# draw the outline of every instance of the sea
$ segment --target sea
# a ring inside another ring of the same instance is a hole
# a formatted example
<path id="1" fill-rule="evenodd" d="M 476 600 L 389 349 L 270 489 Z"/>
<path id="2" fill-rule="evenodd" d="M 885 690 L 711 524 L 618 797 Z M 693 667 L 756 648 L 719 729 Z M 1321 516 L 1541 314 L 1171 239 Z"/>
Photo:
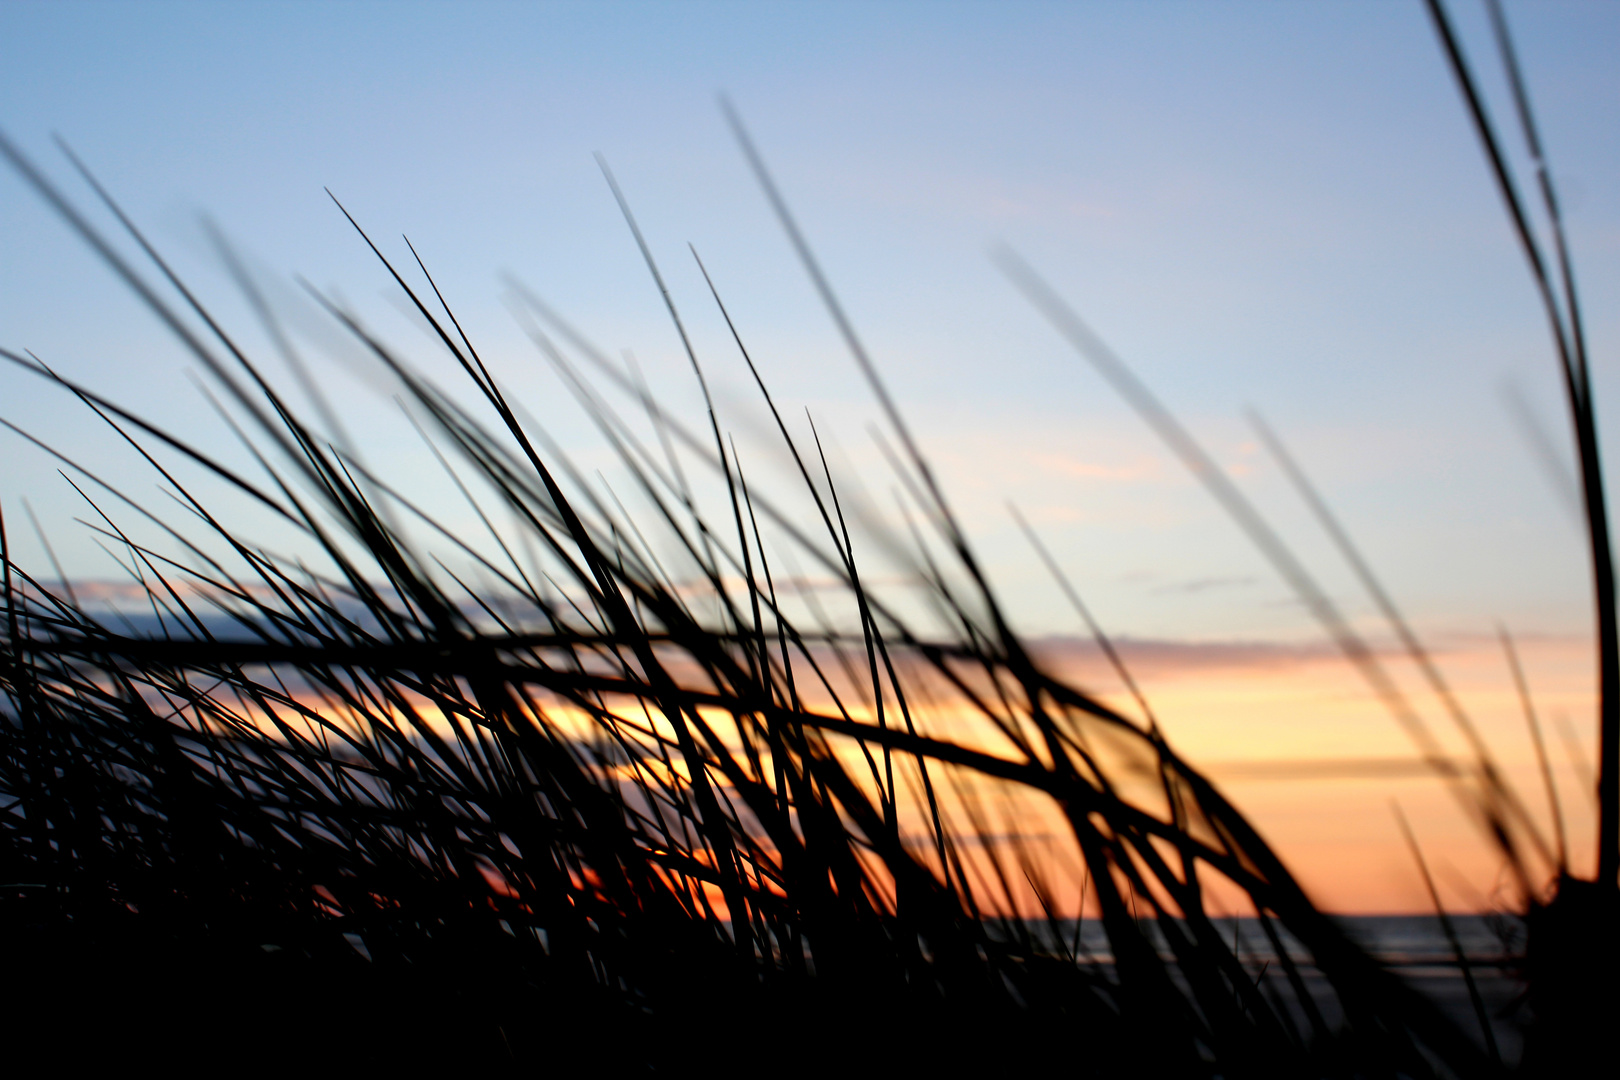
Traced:
<path id="1" fill-rule="evenodd" d="M 1483 1047 L 1487 1046 L 1487 1034 L 1481 1022 L 1481 1013 L 1503 1061 L 1518 1062 L 1523 1046 L 1523 1026 L 1528 1017 L 1521 975 L 1524 943 L 1523 920 L 1510 915 L 1449 914 L 1455 949 L 1436 914 L 1335 916 L 1335 921 L 1362 947 L 1431 1000 Z M 1274 951 L 1258 919 L 1251 917 L 1211 919 L 1257 978 L 1284 979 Z M 1081 961 L 1110 967 L 1113 959 L 1100 919 L 1085 919 L 1076 931 L 1075 920 L 1030 925 L 1033 933 L 1048 936 L 1059 931 Z M 1328 982 L 1312 964 L 1309 952 L 1273 920 L 1272 925 L 1329 1026 L 1341 1020 Z M 1168 961 L 1173 958 L 1152 920 L 1143 920 L 1143 929 Z M 1459 950 L 1481 1001 L 1477 1008 L 1458 956 Z M 1304 1024 L 1304 1016 L 1295 1014 L 1296 1023 Z"/>

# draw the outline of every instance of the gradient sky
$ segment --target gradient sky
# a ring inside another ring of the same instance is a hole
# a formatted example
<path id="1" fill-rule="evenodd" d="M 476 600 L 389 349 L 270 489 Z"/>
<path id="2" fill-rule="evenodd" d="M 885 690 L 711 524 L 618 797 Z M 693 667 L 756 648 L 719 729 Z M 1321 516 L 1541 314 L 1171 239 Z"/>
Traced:
<path id="1" fill-rule="evenodd" d="M 1321 637 L 1255 552 L 1100 379 L 1072 355 L 990 262 L 991 245 L 1008 242 L 1041 270 L 1207 445 L 1359 619 L 1368 609 L 1241 420 L 1252 404 L 1283 433 L 1424 633 L 1466 659 L 1500 619 L 1556 657 L 1531 674 L 1565 697 L 1579 725 L 1588 615 L 1585 560 L 1575 525 L 1503 402 L 1509 384 L 1564 448 L 1558 380 L 1531 283 L 1427 18 L 1417 0 L 1369 3 L 227 4 L 10 3 L 0 7 L 0 127 L 76 194 L 88 196 L 49 139 L 61 133 L 212 302 L 241 311 L 196 222 L 207 213 L 269 274 L 335 289 L 426 364 L 435 355 L 323 192 L 328 186 L 393 255 L 408 232 L 500 376 L 568 446 L 590 461 L 589 434 L 506 311 L 501 274 L 515 274 L 612 350 L 632 349 L 660 394 L 685 411 L 700 405 L 680 348 L 591 155 L 602 151 L 626 189 L 745 449 L 757 424 L 743 372 L 684 247 L 697 244 L 778 397 L 824 422 L 853 470 L 871 478 L 882 464 L 864 429 L 877 414 L 726 131 L 715 98 L 723 90 L 737 103 L 1025 630 L 1070 633 L 1075 623 L 1026 554 L 1003 505 L 1018 502 L 1112 631 L 1138 640 L 1314 642 Z M 0 346 L 32 349 L 55 367 L 205 441 L 229 442 L 183 374 L 189 362 L 29 190 L 0 174 Z M 1508 6 L 1569 217 L 1593 350 L 1601 417 L 1620 409 L 1620 5 L 1552 2 Z M 115 571 L 72 520 L 86 511 L 44 455 L 0 431 L 0 500 L 30 499 L 73 576 L 110 577 Z M 0 373 L 0 413 L 152 490 L 73 402 L 14 372 Z M 333 370 L 358 441 L 402 462 L 418 452 L 365 387 Z M 1509 115 L 1477 6 L 1456 11 L 1499 118 Z M 24 561 L 41 557 L 26 534 L 15 540 Z"/>

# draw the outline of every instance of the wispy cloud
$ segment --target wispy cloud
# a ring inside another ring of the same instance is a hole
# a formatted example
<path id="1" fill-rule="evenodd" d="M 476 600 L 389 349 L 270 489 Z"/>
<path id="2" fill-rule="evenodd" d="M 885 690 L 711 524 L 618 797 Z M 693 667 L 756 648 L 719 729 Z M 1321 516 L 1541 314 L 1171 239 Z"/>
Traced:
<path id="1" fill-rule="evenodd" d="M 1260 579 L 1251 575 L 1221 576 L 1195 578 L 1171 582 L 1158 586 L 1151 590 L 1154 594 L 1172 594 L 1189 595 L 1213 590 L 1251 587 L 1257 584 Z"/>
<path id="2" fill-rule="evenodd" d="M 1191 640 L 1168 638 L 1142 638 L 1126 636 L 1115 638 L 1114 644 L 1133 669 L 1162 672 L 1193 669 L 1275 667 L 1308 664 L 1337 659 L 1340 655 L 1336 647 L 1328 641 L 1298 643 L 1258 640 Z M 1052 664 L 1062 666 L 1106 661 L 1099 646 L 1091 639 L 1062 635 L 1038 639 L 1034 644 L 1038 654 Z"/>

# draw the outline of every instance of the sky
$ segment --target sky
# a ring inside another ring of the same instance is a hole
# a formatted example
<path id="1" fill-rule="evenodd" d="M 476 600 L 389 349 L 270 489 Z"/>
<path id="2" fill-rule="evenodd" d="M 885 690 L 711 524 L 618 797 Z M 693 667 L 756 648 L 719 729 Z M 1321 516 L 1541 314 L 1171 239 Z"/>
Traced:
<path id="1" fill-rule="evenodd" d="M 1109 630 L 1144 657 L 1252 646 L 1315 649 L 1322 635 L 1257 553 L 1104 381 L 1075 356 L 998 269 L 990 251 L 1006 244 L 1041 272 L 1208 448 L 1356 620 L 1372 629 L 1371 607 L 1257 442 L 1244 411 L 1257 408 L 1284 437 L 1419 628 L 1506 726 L 1512 689 L 1493 649 L 1499 621 L 1525 640 L 1532 683 L 1590 731 L 1589 588 L 1577 523 L 1515 416 L 1527 411 L 1566 461 L 1568 441 L 1551 346 L 1523 260 L 1421 3 L 1367 3 L 229 3 L 22 3 L 0 4 L 0 129 L 87 207 L 93 198 L 51 139 L 63 137 L 179 269 L 229 319 L 251 322 L 200 221 L 211 219 L 265 280 L 331 290 L 427 368 L 443 362 L 326 193 L 330 190 L 393 258 L 408 234 L 502 382 L 582 462 L 603 461 L 589 428 L 509 311 L 511 280 L 537 292 L 611 352 L 632 351 L 661 401 L 694 420 L 703 409 L 686 358 L 592 154 L 611 164 L 688 323 L 725 424 L 764 483 L 778 472 L 749 382 L 686 247 L 697 247 L 778 400 L 815 416 L 841 469 L 883 503 L 892 484 L 867 429 L 880 415 L 747 168 L 716 101 L 734 101 L 1021 628 L 1036 637 L 1077 633 L 1077 622 L 1023 542 L 1005 505 L 1021 508 Z M 18 177 L 0 170 L 0 347 L 32 350 L 55 368 L 229 456 L 239 451 L 187 374 L 191 361 Z M 1507 6 L 1567 214 L 1592 347 L 1600 420 L 1620 408 L 1620 67 L 1620 6 L 1548 2 Z M 1209 760 L 1386 752 L 1391 727 L 1347 674 L 1318 667 L 1147 661 L 1167 720 Z M 72 578 L 114 578 L 118 570 L 75 520 L 89 511 L 46 454 L 0 430 L 0 503 L 11 513 L 26 498 Z M 18 371 L 0 372 L 0 414 L 139 491 L 154 482 L 72 398 Z M 430 465 L 380 388 L 338 357 L 319 369 L 357 443 L 408 477 Z M 1510 113 L 1479 6 L 1452 5 L 1498 119 Z M 1231 678 L 1271 676 L 1229 720 Z M 45 558 L 22 524 L 10 525 L 22 561 Z M 1299 799 L 1266 820 L 1306 827 Z M 1283 797 L 1256 780 L 1259 804 Z"/>

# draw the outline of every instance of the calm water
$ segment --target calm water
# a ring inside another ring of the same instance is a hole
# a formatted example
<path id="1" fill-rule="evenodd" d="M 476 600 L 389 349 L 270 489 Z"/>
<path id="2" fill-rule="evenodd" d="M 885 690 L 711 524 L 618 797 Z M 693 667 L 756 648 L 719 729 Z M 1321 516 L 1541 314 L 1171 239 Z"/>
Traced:
<path id="1" fill-rule="evenodd" d="M 1344 916 L 1337 920 L 1355 940 L 1446 1011 L 1461 1028 L 1483 1043 L 1479 1020 L 1452 950 L 1435 916 Z M 1524 988 L 1511 969 L 1523 946 L 1523 926 L 1515 920 L 1499 920 L 1477 915 L 1455 915 L 1450 918 L 1473 974 L 1503 1058 L 1510 1063 L 1518 1060 L 1522 1047 L 1518 1000 Z M 1260 923 L 1255 918 L 1213 919 L 1228 941 L 1236 941 L 1239 954 L 1256 970 L 1276 957 Z M 1338 1022 L 1333 995 L 1325 979 L 1310 966 L 1308 953 L 1278 926 L 1285 949 L 1300 965 L 1301 975 L 1329 1025 Z M 1100 921 L 1085 919 L 1078 940 L 1082 956 L 1107 965 L 1112 958 Z M 1070 946 L 1074 945 L 1075 923 L 1071 920 L 1056 926 Z M 1168 958 L 1155 926 L 1148 922 L 1146 930 Z"/>
<path id="2" fill-rule="evenodd" d="M 1384 962 L 1402 968 L 1455 967 L 1454 954 L 1435 916 L 1339 916 L 1338 921 L 1358 943 Z M 1469 962 L 1493 965 L 1522 951 L 1522 928 L 1512 921 L 1503 927 L 1487 916 L 1452 915 L 1452 924 Z M 1257 919 L 1212 919 L 1227 940 L 1236 942 L 1239 953 L 1263 961 L 1273 956 L 1273 950 Z M 1111 960 L 1107 937 L 1099 920 L 1087 919 L 1078 938 L 1081 952 L 1104 962 Z M 1273 920 L 1285 947 L 1294 959 L 1307 962 L 1309 954 Z M 1074 920 L 1067 920 L 1057 926 L 1071 946 L 1074 942 Z M 1151 939 L 1163 945 L 1152 922 L 1145 927 Z"/>

